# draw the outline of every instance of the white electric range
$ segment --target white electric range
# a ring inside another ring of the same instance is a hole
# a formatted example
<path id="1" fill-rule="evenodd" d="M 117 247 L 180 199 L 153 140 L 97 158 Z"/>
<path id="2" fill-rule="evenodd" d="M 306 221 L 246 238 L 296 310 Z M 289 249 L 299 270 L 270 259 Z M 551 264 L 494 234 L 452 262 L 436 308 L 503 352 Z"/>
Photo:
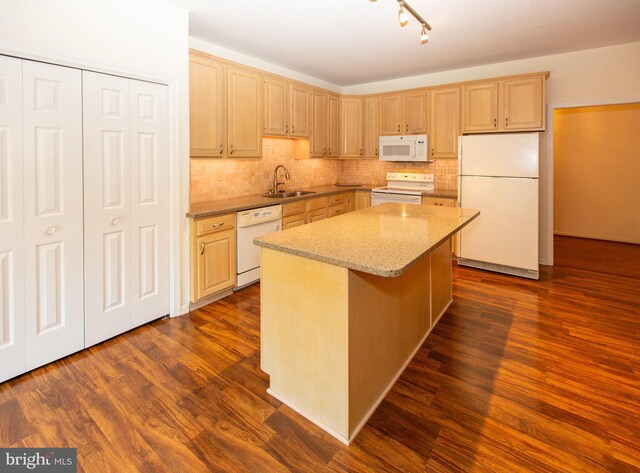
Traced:
<path id="1" fill-rule="evenodd" d="M 424 192 L 434 189 L 434 174 L 418 173 L 408 173 L 390 172 L 386 174 L 387 182 L 387 186 L 372 189 L 371 193 L 372 199 L 372 205 L 377 205 L 390 202 L 396 203 L 421 204 L 421 199 Z"/>

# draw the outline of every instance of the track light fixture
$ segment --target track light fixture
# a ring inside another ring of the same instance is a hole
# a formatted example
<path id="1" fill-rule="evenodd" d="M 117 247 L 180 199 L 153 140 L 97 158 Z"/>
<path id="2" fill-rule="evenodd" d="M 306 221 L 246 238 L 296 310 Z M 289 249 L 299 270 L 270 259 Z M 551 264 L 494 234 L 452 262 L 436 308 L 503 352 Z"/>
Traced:
<path id="1" fill-rule="evenodd" d="M 405 27 L 408 22 L 409 17 L 407 12 L 413 16 L 419 23 L 422 27 L 420 37 L 420 42 L 423 44 L 427 43 L 429 39 L 427 31 L 431 31 L 432 27 L 404 0 L 397 0 L 400 6 L 398 14 L 398 18 L 401 27 Z M 375 2 L 377 0 L 370 0 L 371 2 Z"/>
<path id="2" fill-rule="evenodd" d="M 400 9 L 398 15 L 399 22 L 401 27 L 405 27 L 408 22 L 408 18 L 409 19 L 407 14 L 404 10 L 404 1 L 400 1 Z"/>

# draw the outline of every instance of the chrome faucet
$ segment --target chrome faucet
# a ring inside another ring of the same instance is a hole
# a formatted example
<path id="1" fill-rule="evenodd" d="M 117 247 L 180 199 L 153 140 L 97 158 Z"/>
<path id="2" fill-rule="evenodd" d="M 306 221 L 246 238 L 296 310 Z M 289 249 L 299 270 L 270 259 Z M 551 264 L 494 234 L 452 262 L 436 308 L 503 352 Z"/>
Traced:
<path id="1" fill-rule="evenodd" d="M 286 167 L 284 165 L 280 164 L 275 168 L 274 173 L 274 178 L 273 187 L 274 188 L 269 191 L 270 194 L 274 194 L 279 192 L 278 187 L 279 185 L 283 185 L 286 183 L 282 182 L 278 182 L 278 171 L 280 168 L 284 169 L 285 173 L 285 177 L 287 180 L 290 179 L 290 174 Z"/>

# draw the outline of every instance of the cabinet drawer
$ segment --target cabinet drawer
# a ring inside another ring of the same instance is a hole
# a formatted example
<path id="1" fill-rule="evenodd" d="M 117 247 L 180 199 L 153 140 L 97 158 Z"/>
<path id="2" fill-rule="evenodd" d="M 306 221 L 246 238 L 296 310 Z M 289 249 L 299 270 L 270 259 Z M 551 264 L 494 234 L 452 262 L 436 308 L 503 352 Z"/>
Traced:
<path id="1" fill-rule="evenodd" d="M 297 201 L 289 203 L 283 204 L 282 215 L 284 217 L 295 214 L 305 212 L 306 210 L 306 203 L 305 199 L 300 201 Z"/>
<path id="2" fill-rule="evenodd" d="M 290 215 L 282 218 L 282 229 L 285 230 L 306 224 L 306 218 L 304 213 L 297 213 L 299 214 Z"/>
<path id="3" fill-rule="evenodd" d="M 308 212 L 307 222 L 310 223 L 320 220 L 325 219 L 327 216 L 327 212 L 326 208 L 321 208 L 323 209 L 318 209 L 312 210 Z"/>
<path id="4" fill-rule="evenodd" d="M 345 200 L 345 195 L 344 193 L 342 194 L 338 194 L 330 195 L 329 198 L 329 206 L 331 206 L 340 204 L 344 204 Z"/>
<path id="5" fill-rule="evenodd" d="M 440 198 L 426 197 L 422 197 L 422 205 L 432 205 L 450 207 L 456 207 L 456 199 Z"/>
<path id="6" fill-rule="evenodd" d="M 235 214 L 226 214 L 218 216 L 196 220 L 196 236 L 201 236 L 224 230 L 235 228 Z"/>
<path id="7" fill-rule="evenodd" d="M 327 197 L 320 197 L 316 198 L 310 199 L 307 202 L 307 209 L 308 211 L 320 209 L 326 209 L 328 205 L 328 201 Z"/>
<path id="8" fill-rule="evenodd" d="M 343 204 L 330 206 L 328 209 L 327 215 L 329 218 L 332 217 L 343 214 L 346 212 L 345 205 L 344 203 L 341 203 Z"/>

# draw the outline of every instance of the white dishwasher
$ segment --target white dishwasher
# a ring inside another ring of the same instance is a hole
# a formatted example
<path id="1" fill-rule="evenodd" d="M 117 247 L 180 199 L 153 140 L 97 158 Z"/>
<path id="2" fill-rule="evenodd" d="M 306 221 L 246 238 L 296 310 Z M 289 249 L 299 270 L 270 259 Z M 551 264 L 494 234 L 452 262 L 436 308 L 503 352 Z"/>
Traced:
<path id="1" fill-rule="evenodd" d="M 260 248 L 252 243 L 255 238 L 266 235 L 281 230 L 282 216 L 282 205 L 275 205 L 271 206 L 237 212 L 237 246 L 237 277 L 235 289 L 239 289 L 260 279 Z"/>

